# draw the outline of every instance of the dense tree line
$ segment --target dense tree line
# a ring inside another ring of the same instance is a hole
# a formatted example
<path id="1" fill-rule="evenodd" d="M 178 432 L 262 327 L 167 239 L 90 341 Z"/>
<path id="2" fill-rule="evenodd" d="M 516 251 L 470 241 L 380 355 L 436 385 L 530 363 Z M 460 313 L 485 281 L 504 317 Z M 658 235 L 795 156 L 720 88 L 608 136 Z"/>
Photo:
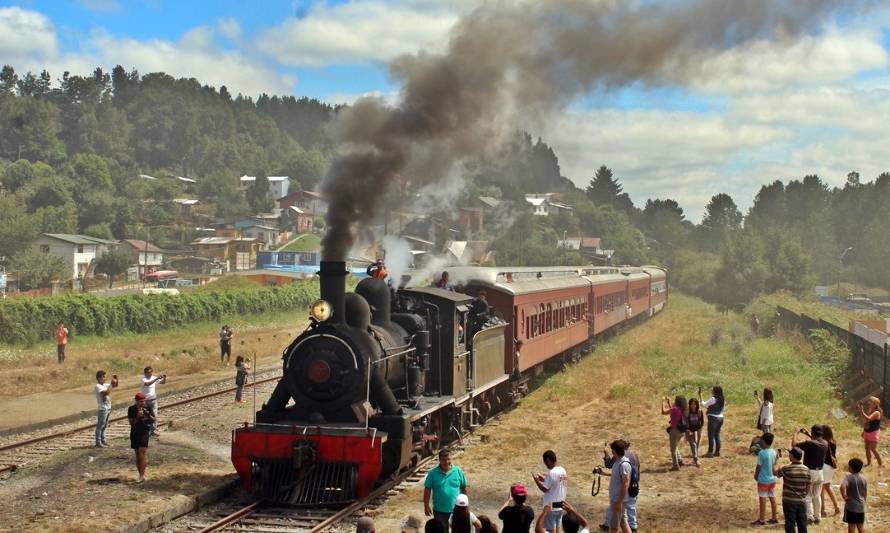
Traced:
<path id="1" fill-rule="evenodd" d="M 23 250 L 39 232 L 81 233 L 108 238 L 147 238 L 166 246 L 189 240 L 195 224 L 177 224 L 177 206 L 170 201 L 178 197 L 195 197 L 203 201 L 206 216 L 241 214 L 271 207 L 265 198 L 248 198 L 238 190 L 238 175 L 247 174 L 260 176 L 287 175 L 304 186 L 312 187 L 323 177 L 334 147 L 324 128 L 337 109 L 314 99 L 260 95 L 258 99 L 231 95 L 225 86 L 215 89 L 192 79 L 176 79 L 164 73 L 141 74 L 118 66 L 109 74 L 99 67 L 88 77 L 65 73 L 53 83 L 50 72 L 18 74 L 7 65 L 0 72 L 0 182 L 8 193 L 0 197 L 0 256 L 11 258 Z M 175 175 L 197 180 L 194 190 L 186 190 Z M 140 174 L 158 178 L 145 180 Z"/>

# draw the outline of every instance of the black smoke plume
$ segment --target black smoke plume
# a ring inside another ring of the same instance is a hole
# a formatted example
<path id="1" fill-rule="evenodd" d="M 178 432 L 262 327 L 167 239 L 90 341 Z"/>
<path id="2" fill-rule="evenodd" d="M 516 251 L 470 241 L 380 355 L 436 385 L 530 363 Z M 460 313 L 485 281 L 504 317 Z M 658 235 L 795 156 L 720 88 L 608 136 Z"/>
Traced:
<path id="1" fill-rule="evenodd" d="M 398 58 L 390 64 L 391 75 L 402 84 L 398 103 L 390 107 L 378 99 L 363 98 L 339 115 L 334 131 L 342 147 L 321 187 L 329 199 L 326 234 L 321 244 L 325 260 L 344 260 L 354 242 L 356 230 L 372 220 L 394 184 L 416 186 L 437 181 L 460 161 L 487 153 L 518 123 L 538 122 L 567 105 L 573 99 L 594 90 L 606 90 L 634 83 L 649 85 L 682 85 L 703 76 L 699 69 L 705 59 L 727 49 L 758 39 L 792 42 L 798 35 L 817 29 L 821 20 L 841 5 L 850 10 L 851 2 L 820 0 L 692 0 L 658 3 L 629 1 L 539 0 L 486 4 L 460 18 L 452 30 L 446 50 L 441 55 L 423 52 Z"/>

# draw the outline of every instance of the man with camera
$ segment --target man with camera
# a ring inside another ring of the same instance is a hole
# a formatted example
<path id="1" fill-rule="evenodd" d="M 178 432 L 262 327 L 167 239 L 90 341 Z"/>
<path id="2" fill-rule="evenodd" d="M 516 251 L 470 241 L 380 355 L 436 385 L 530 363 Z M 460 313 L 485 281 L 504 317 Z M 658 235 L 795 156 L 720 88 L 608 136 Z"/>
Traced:
<path id="1" fill-rule="evenodd" d="M 533 474 L 533 480 L 544 495 L 543 502 L 544 507 L 551 509 L 544 524 L 545 529 L 552 533 L 558 533 L 561 528 L 561 523 L 564 512 L 562 503 L 566 500 L 568 479 L 566 470 L 557 464 L 557 457 L 554 451 L 548 450 L 543 453 L 543 462 L 548 470 L 547 474 Z"/>
<path id="2" fill-rule="evenodd" d="M 828 444 L 823 438 L 822 426 L 817 424 L 812 426 L 809 432 L 804 428 L 800 428 L 792 437 L 791 448 L 797 447 L 804 452 L 803 463 L 808 469 L 810 474 L 810 484 L 806 500 L 806 512 L 808 522 L 818 524 L 820 520 L 822 507 L 821 494 L 823 481 L 822 472 L 829 450 Z M 798 444 L 797 439 L 802 433 L 810 439 Z"/>
<path id="3" fill-rule="evenodd" d="M 95 387 L 95 392 L 98 406 L 96 430 L 95 431 L 95 447 L 109 447 L 105 437 L 105 433 L 111 414 L 112 407 L 111 404 L 110 389 L 118 387 L 118 379 L 117 375 L 112 375 L 112 379 L 110 383 L 106 383 L 107 375 L 104 370 L 99 370 L 96 374 L 97 383 Z"/>
<path id="4" fill-rule="evenodd" d="M 141 483 L 145 481 L 145 474 L 147 463 L 147 448 L 149 444 L 150 428 L 155 421 L 154 415 L 146 404 L 146 395 L 141 391 L 135 394 L 135 404 L 129 406 L 127 414 L 131 429 L 130 434 L 130 441 L 131 447 L 135 452 L 137 469 L 139 476 L 137 482 Z"/>
<path id="5" fill-rule="evenodd" d="M 144 367 L 144 375 L 141 379 L 141 391 L 145 396 L 147 408 L 152 412 L 152 421 L 149 430 L 150 436 L 157 436 L 156 420 L 158 416 L 158 408 L 156 390 L 157 383 L 166 383 L 166 374 L 162 374 L 161 376 L 153 377 L 153 370 L 151 366 Z"/>

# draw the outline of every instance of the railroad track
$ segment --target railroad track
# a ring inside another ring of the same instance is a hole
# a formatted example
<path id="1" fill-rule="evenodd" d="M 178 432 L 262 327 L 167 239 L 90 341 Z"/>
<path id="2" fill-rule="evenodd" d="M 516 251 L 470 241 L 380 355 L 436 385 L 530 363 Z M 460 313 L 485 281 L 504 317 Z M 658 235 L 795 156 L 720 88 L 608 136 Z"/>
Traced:
<path id="1" fill-rule="evenodd" d="M 76 448 L 94 446 L 96 422 L 89 422 L 89 417 L 76 422 L 64 424 L 41 430 L 13 435 L 0 441 L 0 478 L 6 477 L 19 468 L 35 463 L 52 454 Z M 235 388 L 230 386 L 231 380 L 224 380 L 163 397 L 159 410 L 161 414 L 159 427 L 167 426 L 231 402 Z M 256 376 L 256 381 L 251 380 L 245 387 L 245 394 L 256 386 L 257 394 L 267 396 L 273 383 L 280 379 L 280 370 L 270 370 Z M 125 409 L 114 412 L 105 433 L 108 439 L 129 436 L 129 429 Z"/>
<path id="2" fill-rule="evenodd" d="M 163 527 L 161 531 L 184 531 L 206 533 L 226 531 L 244 533 L 321 533 L 349 519 L 358 513 L 381 506 L 387 499 L 408 489 L 424 479 L 428 471 L 436 465 L 436 456 L 431 456 L 422 460 L 412 468 L 385 483 L 366 497 L 339 508 L 296 508 L 280 506 L 262 501 L 246 504 L 242 501 L 234 500 L 209 507 L 194 514 L 187 515 Z"/>

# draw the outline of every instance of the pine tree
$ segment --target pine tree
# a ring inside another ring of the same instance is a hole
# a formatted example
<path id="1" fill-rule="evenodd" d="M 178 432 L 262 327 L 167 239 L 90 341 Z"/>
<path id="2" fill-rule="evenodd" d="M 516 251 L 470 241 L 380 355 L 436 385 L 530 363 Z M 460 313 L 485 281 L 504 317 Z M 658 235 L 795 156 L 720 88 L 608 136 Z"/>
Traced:
<path id="1" fill-rule="evenodd" d="M 622 192 L 622 187 L 616 178 L 614 178 L 612 170 L 604 165 L 597 169 L 586 190 L 587 197 L 595 204 L 600 205 L 615 205 L 617 198 Z"/>

